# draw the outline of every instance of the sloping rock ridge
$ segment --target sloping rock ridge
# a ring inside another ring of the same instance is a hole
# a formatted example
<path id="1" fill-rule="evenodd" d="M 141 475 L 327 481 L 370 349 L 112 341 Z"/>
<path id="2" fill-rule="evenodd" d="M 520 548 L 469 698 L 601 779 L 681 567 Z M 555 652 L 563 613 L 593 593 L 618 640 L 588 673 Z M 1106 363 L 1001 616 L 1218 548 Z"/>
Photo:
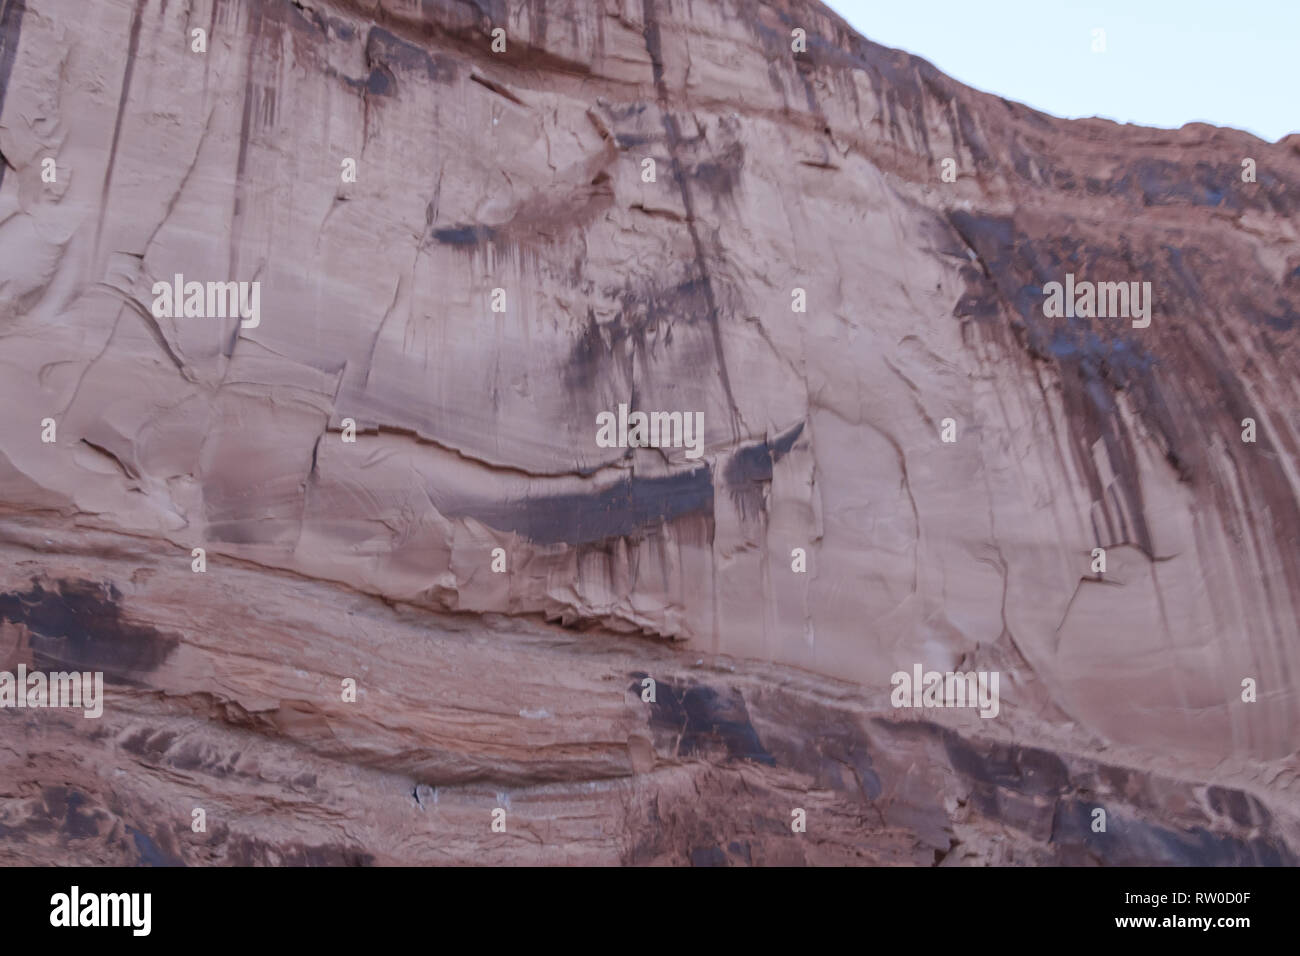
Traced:
<path id="1" fill-rule="evenodd" d="M 1174 132 L 1058 118 L 960 86 L 920 59 L 867 42 L 816 2 L 716 0 L 0 0 L 0 669 L 103 672 L 103 716 L 58 709 L 0 707 L 0 859 L 7 863 L 274 864 L 541 863 L 1294 864 L 1300 848 L 1300 362 L 1300 135 L 1274 143 L 1196 123 Z M 998 710 L 898 707 L 892 677 L 914 671 L 998 673 Z M 1133 315 L 1047 306 L 1054 283 L 1134 283 Z M 686 439 L 654 445 L 599 427 L 632 412 L 678 413 Z"/>

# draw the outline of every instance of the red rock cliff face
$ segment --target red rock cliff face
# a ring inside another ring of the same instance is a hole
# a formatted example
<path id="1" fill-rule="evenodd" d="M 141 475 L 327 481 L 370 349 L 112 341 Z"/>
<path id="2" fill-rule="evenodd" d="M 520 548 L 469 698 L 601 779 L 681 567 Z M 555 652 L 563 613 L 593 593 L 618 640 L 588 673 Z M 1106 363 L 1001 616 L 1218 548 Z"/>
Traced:
<path id="1" fill-rule="evenodd" d="M 0 667 L 105 671 L 104 714 L 0 709 L 0 857 L 9 862 L 287 863 L 1295 862 L 1299 805 L 1295 728 L 1300 720 L 1300 473 L 1297 469 L 1300 145 L 1195 124 L 1173 132 L 1057 119 L 958 85 L 918 59 L 869 43 L 816 3 L 645 0 L 517 3 L 397 0 L 0 0 Z M 891 706 L 891 675 L 917 666 L 1001 674 L 999 713 Z M 597 416 L 619 408 L 703 413 L 702 451 L 598 444 Z M 1150 325 L 1120 317 L 1048 317 L 1047 290 L 1066 279 L 1150 284 Z M 155 282 L 259 282 L 258 320 L 157 314 Z"/>

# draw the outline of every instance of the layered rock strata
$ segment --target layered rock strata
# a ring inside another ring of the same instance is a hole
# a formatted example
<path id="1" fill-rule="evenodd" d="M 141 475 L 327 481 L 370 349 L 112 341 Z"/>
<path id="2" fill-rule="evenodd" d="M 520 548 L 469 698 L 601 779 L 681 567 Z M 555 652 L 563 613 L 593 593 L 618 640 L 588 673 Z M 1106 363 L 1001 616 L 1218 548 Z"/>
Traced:
<path id="1" fill-rule="evenodd" d="M 0 0 L 0 660 L 0 667 L 103 670 L 105 716 L 1 709 L 0 857 L 10 862 L 1294 863 L 1297 844 L 1296 728 L 1300 721 L 1300 533 L 1296 324 L 1300 307 L 1300 136 L 1274 143 L 1200 124 L 1169 131 L 1056 119 L 959 85 L 919 59 L 869 43 L 814 2 L 483 0 Z M 1001 674 L 999 715 L 892 707 L 890 675 L 913 667 Z M 1067 279 L 1150 284 L 1150 324 L 1045 311 L 1045 288 Z M 703 416 L 700 457 L 683 447 L 606 447 L 596 420 L 620 407 Z M 256 316 L 158 309 L 158 288 L 183 283 L 259 283 Z M 791 833 L 791 809 L 807 810 L 808 832 Z M 487 825 L 494 807 L 508 810 L 504 835 Z M 208 831 L 191 831 L 192 808 L 207 808 Z"/>

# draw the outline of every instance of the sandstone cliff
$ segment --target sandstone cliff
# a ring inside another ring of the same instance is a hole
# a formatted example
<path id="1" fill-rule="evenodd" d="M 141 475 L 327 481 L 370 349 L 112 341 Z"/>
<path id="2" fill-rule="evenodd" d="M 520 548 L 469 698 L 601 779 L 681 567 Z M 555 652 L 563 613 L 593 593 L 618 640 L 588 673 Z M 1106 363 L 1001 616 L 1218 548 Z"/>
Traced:
<path id="1" fill-rule="evenodd" d="M 1200 124 L 1169 131 L 1052 118 L 961 86 L 919 59 L 869 43 L 820 5 L 802 0 L 0 0 L 0 667 L 103 669 L 109 686 L 103 716 L 0 709 L 0 859 L 6 862 L 583 863 L 861 862 L 1294 863 L 1300 843 L 1300 386 L 1300 136 L 1274 143 Z M 1000 714 L 892 708 L 890 676 L 914 666 L 1002 674 Z M 703 451 L 599 446 L 595 417 L 619 407 L 704 412 Z M 1152 321 L 1044 316 L 1044 286 L 1066 277 L 1151 283 Z M 258 319 L 157 316 L 154 283 L 259 282 Z M 791 809 L 807 810 L 807 833 L 791 833 Z"/>

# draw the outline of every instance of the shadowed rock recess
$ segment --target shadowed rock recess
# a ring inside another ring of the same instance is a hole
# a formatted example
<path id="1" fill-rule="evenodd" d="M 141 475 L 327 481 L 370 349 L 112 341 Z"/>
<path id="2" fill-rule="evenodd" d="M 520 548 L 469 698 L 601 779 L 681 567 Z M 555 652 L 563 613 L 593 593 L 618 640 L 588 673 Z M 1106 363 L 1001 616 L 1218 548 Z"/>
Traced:
<path id="1" fill-rule="evenodd" d="M 1300 853 L 1300 234 L 1300 135 L 1275 143 L 1196 123 L 1174 132 L 1054 118 L 956 84 L 922 60 L 868 42 L 819 4 L 797 0 L 0 0 L 0 669 L 103 670 L 103 717 L 68 709 L 0 709 L 0 863 L 227 864 L 1295 864 Z M 914 667 L 1000 673 L 1000 712 L 890 706 L 891 674 Z M 703 450 L 598 445 L 595 416 L 619 408 L 704 413 Z M 1045 317 L 1044 286 L 1078 280 L 1151 282 L 1152 319 Z M 155 316 L 153 285 L 184 281 L 260 283 L 260 319 Z"/>

